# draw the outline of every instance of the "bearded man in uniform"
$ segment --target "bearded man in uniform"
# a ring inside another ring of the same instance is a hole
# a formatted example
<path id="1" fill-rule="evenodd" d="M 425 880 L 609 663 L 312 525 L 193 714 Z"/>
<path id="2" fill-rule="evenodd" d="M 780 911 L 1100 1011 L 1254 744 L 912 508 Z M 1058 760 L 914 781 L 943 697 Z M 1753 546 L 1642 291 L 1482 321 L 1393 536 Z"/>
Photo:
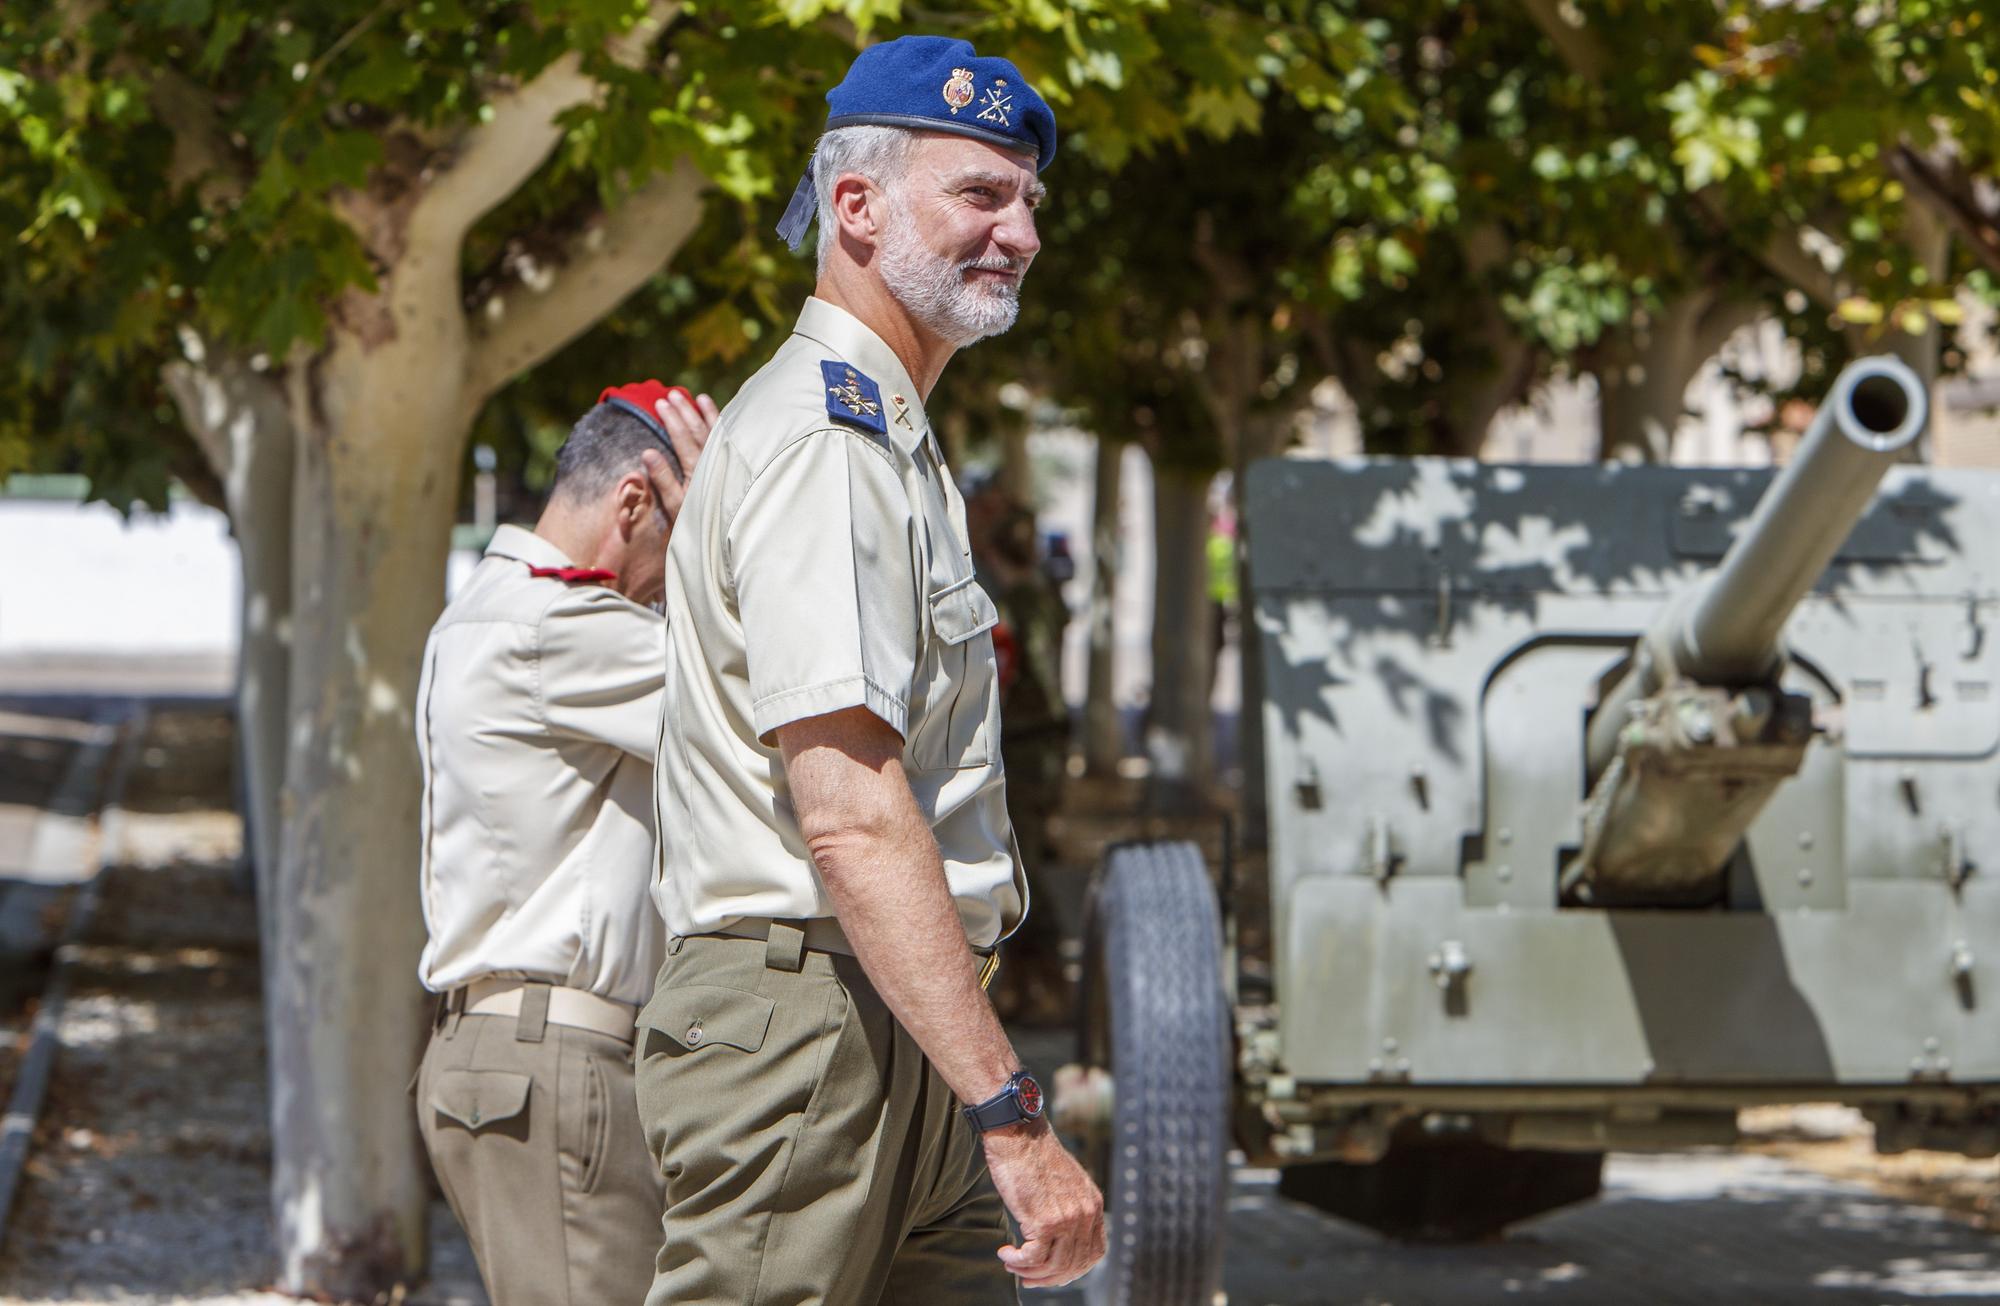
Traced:
<path id="1" fill-rule="evenodd" d="M 1000 766 L 994 605 L 974 578 L 963 506 L 924 406 L 952 354 L 1013 324 L 1022 277 L 1039 247 L 1033 214 L 1056 143 L 1054 115 L 1013 65 L 946 38 L 908 37 L 865 50 L 829 98 L 828 126 L 780 231 L 795 244 L 818 213 L 819 279 L 791 337 L 721 415 L 668 550 L 666 706 L 657 764 L 662 845 L 654 895 L 668 926 L 668 954 L 639 1025 L 640 1115 L 668 1192 L 651 1306 L 1015 1302 L 1018 1286 L 1056 1286 L 1082 1275 L 1104 1252 L 1101 1194 L 1042 1118 L 1040 1088 L 1023 1069 L 983 990 L 994 951 L 1029 909 Z"/>

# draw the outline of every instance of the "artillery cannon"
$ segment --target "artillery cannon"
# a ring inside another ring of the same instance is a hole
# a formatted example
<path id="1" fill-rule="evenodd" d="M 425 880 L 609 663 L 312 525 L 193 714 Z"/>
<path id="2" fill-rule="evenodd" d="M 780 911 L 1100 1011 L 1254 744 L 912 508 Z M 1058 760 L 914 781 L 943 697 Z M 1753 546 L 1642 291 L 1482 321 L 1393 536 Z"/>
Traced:
<path id="1" fill-rule="evenodd" d="M 1845 370 L 1784 471 L 1607 466 L 1501 466 L 1440 459 L 1274 460 L 1253 467 L 1246 488 L 1251 590 L 1262 658 L 1268 861 L 1218 873 L 1185 843 L 1113 849 L 1092 897 L 1081 1054 L 1058 1078 L 1055 1114 L 1095 1161 L 1110 1204 L 1111 1255 L 1090 1289 L 1098 1302 L 1206 1303 L 1217 1286 L 1228 1149 L 1280 1170 L 1280 1190 L 1397 1237 L 1472 1238 L 1597 1192 L 1603 1152 L 1731 1142 L 1740 1107 L 1802 1101 L 1846 1101 L 1875 1121 L 1877 1146 L 2000 1153 L 2000 1015 L 1996 1015 L 2000 885 L 1977 862 L 2000 836 L 2000 578 L 2000 474 L 1898 463 L 1928 417 L 1923 387 L 1895 360 L 1871 358 Z"/>
<path id="2" fill-rule="evenodd" d="M 1582 847 L 1563 873 L 1562 888 L 1582 903 L 1621 901 L 1658 905 L 1715 896 L 1723 870 L 1754 819 L 1782 781 L 1797 773 L 1812 733 L 1812 698 L 1778 683 L 1789 662 L 1781 641 L 1784 625 L 1838 552 L 1890 466 L 1926 425 L 1927 396 L 1914 374 L 1897 359 L 1876 357 L 1843 371 L 1789 464 L 1759 500 L 1757 511 L 1712 575 L 1685 591 L 1640 642 L 1588 726 L 1587 757 L 1593 788 L 1584 816 Z"/>

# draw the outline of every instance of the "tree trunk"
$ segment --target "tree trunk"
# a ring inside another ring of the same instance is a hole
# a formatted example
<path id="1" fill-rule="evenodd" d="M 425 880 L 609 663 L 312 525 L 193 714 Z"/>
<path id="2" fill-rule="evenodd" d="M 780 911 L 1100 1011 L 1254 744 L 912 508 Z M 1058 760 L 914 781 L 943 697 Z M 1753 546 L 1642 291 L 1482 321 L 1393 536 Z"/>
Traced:
<path id="1" fill-rule="evenodd" d="M 1484 223 L 1467 232 L 1463 246 L 1467 276 L 1461 325 L 1475 331 L 1489 354 L 1483 364 L 1462 363 L 1444 381 L 1432 452 L 1448 456 L 1478 458 L 1494 418 L 1524 390 L 1535 360 L 1536 347 L 1507 317 L 1489 288 L 1491 275 L 1514 253 L 1511 242 L 1498 224 Z"/>
<path id="2" fill-rule="evenodd" d="M 1935 211 L 1923 204 L 1906 204 L 1903 239 L 1928 277 L 1927 284 L 1943 294 L 1948 288 L 1947 275 L 1953 232 Z M 1915 372 L 1935 405 L 1941 331 L 1936 319 L 1926 315 L 1924 329 L 1914 334 L 1904 331 L 1899 323 L 1890 331 L 1889 349 Z M 1935 440 L 1928 427 L 1922 438 L 1906 446 L 1900 458 L 1913 462 L 1932 462 Z"/>
<path id="3" fill-rule="evenodd" d="M 1242 845 L 1249 852 L 1263 852 L 1268 842 L 1268 815 L 1265 790 L 1264 671 L 1261 656 L 1261 633 L 1250 583 L 1250 554 L 1254 544 L 1255 525 L 1244 508 L 1250 464 L 1282 453 L 1291 435 L 1287 422 L 1267 418 L 1244 423 L 1232 479 L 1237 523 L 1237 628 L 1239 645 L 1240 695 L 1237 746 L 1243 776 Z"/>
<path id="4" fill-rule="evenodd" d="M 1202 797 L 1214 773 L 1210 700 L 1211 622 L 1206 559 L 1208 475 L 1156 464 L 1154 471 L 1155 596 L 1152 647 L 1152 686 L 1147 716 L 1146 749 L 1151 765 L 1155 801 L 1169 802 Z"/>
<path id="5" fill-rule="evenodd" d="M 1644 324 L 1624 329 L 1610 348 L 1607 363 L 1598 369 L 1600 416 L 1600 458 L 1661 463 L 1670 461 L 1674 433 L 1686 410 L 1686 391 L 1703 365 L 1716 354 L 1732 333 L 1755 318 L 1757 309 L 1748 302 L 1719 299 L 1714 291 L 1703 289 L 1678 296 Z"/>
<path id="6" fill-rule="evenodd" d="M 464 340 L 451 319 L 432 319 L 423 333 L 369 346 L 340 331 L 327 355 L 291 367 L 291 407 L 299 437 L 294 518 L 295 631 L 282 857 L 274 897 L 273 953 L 267 962 L 274 1157 L 273 1193 L 283 1290 L 301 1295 L 364 1299 L 420 1276 L 424 1266 L 426 1189 L 406 1086 L 423 1033 L 415 972 L 424 931 L 415 872 L 421 783 L 413 742 L 412 705 L 427 631 L 439 609 L 470 401 L 453 379 L 464 375 Z"/>
<path id="7" fill-rule="evenodd" d="M 1123 731 L 1115 695 L 1115 609 L 1117 574 L 1122 542 L 1121 477 L 1125 445 L 1100 435 L 1097 439 L 1092 506 L 1092 574 L 1087 614 L 1088 660 L 1083 720 L 1083 749 L 1087 774 L 1113 775 L 1123 752 Z"/>
<path id="8" fill-rule="evenodd" d="M 294 438 L 284 392 L 278 382 L 235 356 L 214 353 L 205 343 L 190 338 L 190 361 L 169 365 L 164 378 L 185 423 L 223 485 L 225 505 L 238 546 L 240 579 L 239 644 L 235 694 L 238 729 L 238 764 L 247 854 L 254 876 L 262 937 L 270 938 L 272 885 L 279 859 L 290 647 L 291 514 Z"/>
<path id="9" fill-rule="evenodd" d="M 1010 425 L 1001 432 L 1000 443 L 1001 457 L 999 471 L 1002 486 L 1015 501 L 1033 510 L 1036 504 L 1032 465 L 1026 429 Z"/>

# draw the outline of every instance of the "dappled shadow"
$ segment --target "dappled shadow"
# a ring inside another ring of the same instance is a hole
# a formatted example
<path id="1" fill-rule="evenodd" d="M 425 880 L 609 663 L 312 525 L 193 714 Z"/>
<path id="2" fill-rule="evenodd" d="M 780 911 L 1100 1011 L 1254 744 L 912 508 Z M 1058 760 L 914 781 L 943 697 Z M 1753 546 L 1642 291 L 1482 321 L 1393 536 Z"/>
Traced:
<path id="1" fill-rule="evenodd" d="M 1260 640 L 1267 663 L 1266 693 L 1282 715 L 1286 733 L 1296 737 L 1307 714 L 1322 719 L 1336 734 L 1341 733 L 1341 722 L 1334 706 L 1336 690 L 1349 683 L 1349 678 L 1334 672 L 1330 657 L 1318 648 L 1305 648 L 1301 657 L 1291 658 L 1287 641 L 1267 637 Z M 1270 620 L 1274 625 L 1282 620 L 1281 610 L 1273 603 Z"/>
<path id="2" fill-rule="evenodd" d="M 1454 762 L 1462 760 L 1456 740 L 1458 730 L 1467 710 L 1458 698 L 1442 691 L 1387 656 L 1376 659 L 1372 670 L 1383 683 L 1394 709 L 1406 716 L 1420 716 L 1426 727 L 1432 747 Z"/>
<path id="3" fill-rule="evenodd" d="M 1377 458 L 1333 461 L 1274 459 L 1253 465 L 1247 485 L 1250 566 L 1270 701 L 1293 739 L 1312 717 L 1342 735 L 1359 728 L 1339 714 L 1344 689 L 1372 682 L 1382 702 L 1445 761 L 1462 762 L 1470 737 L 1467 726 L 1487 677 L 1525 626 L 1551 629 L 1551 601 L 1619 599 L 1632 629 L 1602 631 L 1609 641 L 1636 636 L 1676 596 L 1720 562 L 1778 473 L 1768 469 L 1711 469 L 1589 465 L 1520 467 L 1458 460 Z M 1935 587 L 1966 546 L 1951 516 L 1964 508 L 1954 473 L 1895 467 L 1814 590 L 1838 609 L 1848 591 L 1863 584 L 1916 593 Z M 1578 686 L 1576 707 L 1586 707 L 1591 686 Z"/>
<path id="4" fill-rule="evenodd" d="M 1338 461 L 1270 460 L 1250 472 L 1251 580 L 1259 594 L 1311 592 L 1408 596 L 1411 601 L 1357 607 L 1350 615 L 1358 630 L 1394 629 L 1417 637 L 1449 639 L 1459 618 L 1438 612 L 1439 594 L 1535 615 L 1537 596 L 1559 589 L 1575 593 L 1670 595 L 1718 561 L 1776 474 L 1768 469 L 1702 469 L 1603 465 L 1522 467 L 1435 459 L 1372 459 Z M 1963 548 L 1948 517 L 1961 501 L 1933 472 L 1895 468 L 1816 589 L 1834 593 L 1853 576 L 1934 564 Z"/>
<path id="5" fill-rule="evenodd" d="M 1530 1222 L 1495 1242 L 1452 1247 L 1396 1245 L 1283 1198 L 1264 1184 L 1239 1184 L 1231 1202 L 1227 1285 L 1231 1301 L 1261 1306 L 1304 1306 L 1328 1302 L 1476 1306 L 1516 1299 L 1581 1306 L 1705 1306 L 1719 1302 L 1782 1306 L 1832 1306 L 1836 1303 L 1906 1304 L 2000 1299 L 2000 1247 L 1988 1235 L 1939 1211 L 1901 1202 L 1759 1157 L 1710 1154 L 1701 1156 L 1612 1158 L 1607 1198 Z"/>

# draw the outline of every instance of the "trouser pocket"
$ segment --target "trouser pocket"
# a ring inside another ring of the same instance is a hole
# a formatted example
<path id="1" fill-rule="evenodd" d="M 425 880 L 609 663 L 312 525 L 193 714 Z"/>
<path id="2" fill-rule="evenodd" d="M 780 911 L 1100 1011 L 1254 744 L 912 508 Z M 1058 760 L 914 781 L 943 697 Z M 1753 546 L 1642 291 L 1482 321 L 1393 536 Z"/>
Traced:
<path id="1" fill-rule="evenodd" d="M 611 1103 L 606 1074 L 598 1058 L 586 1052 L 567 1053 L 563 1060 L 558 1146 L 565 1185 L 585 1195 L 595 1192 L 604 1169 L 609 1133 Z"/>

